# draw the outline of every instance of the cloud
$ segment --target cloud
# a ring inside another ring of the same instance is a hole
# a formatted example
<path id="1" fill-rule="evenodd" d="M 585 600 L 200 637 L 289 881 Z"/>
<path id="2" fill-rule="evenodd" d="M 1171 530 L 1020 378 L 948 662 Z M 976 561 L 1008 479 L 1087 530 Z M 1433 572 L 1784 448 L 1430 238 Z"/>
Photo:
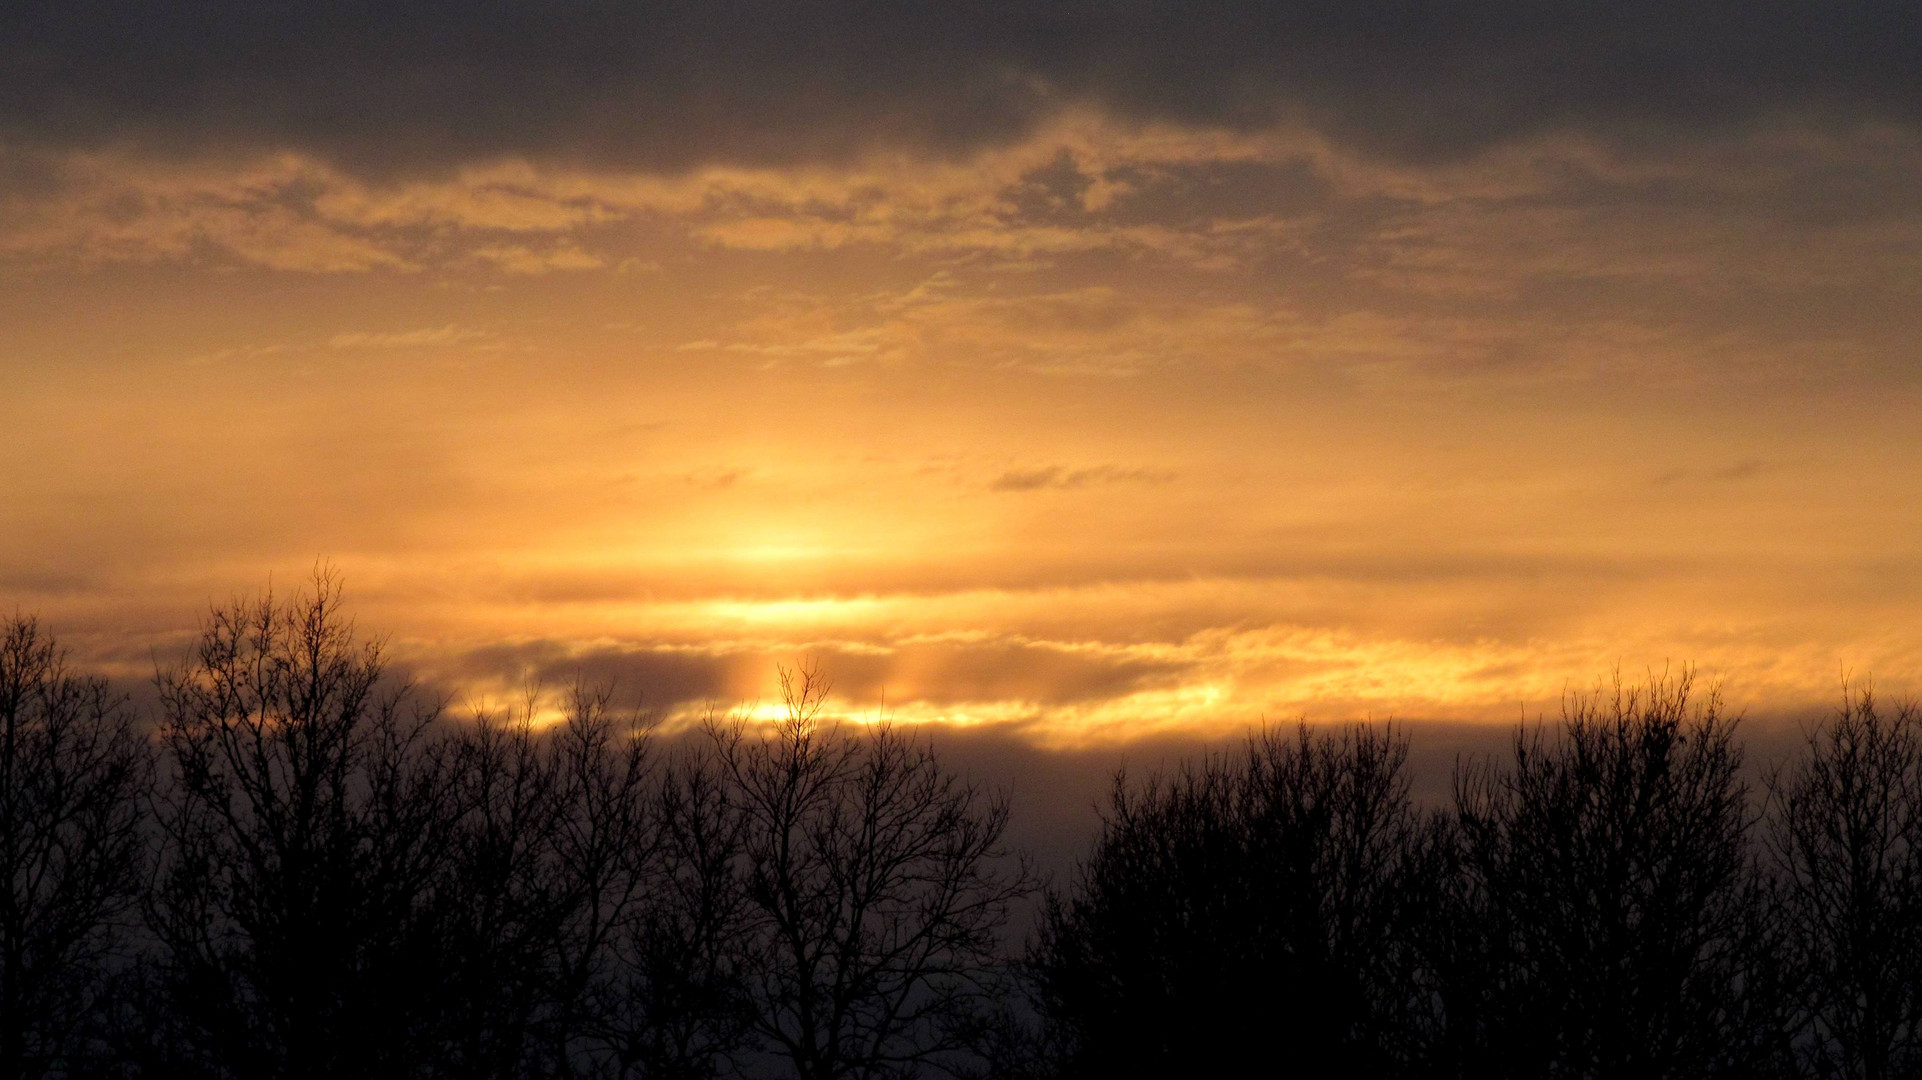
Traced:
<path id="1" fill-rule="evenodd" d="M 727 467 L 715 466 L 695 470 L 682 477 L 688 485 L 709 490 L 724 490 L 732 487 L 745 476 L 749 475 L 749 470 L 738 467 Z"/>
<path id="2" fill-rule="evenodd" d="M 1666 487 L 1682 484 L 1707 482 L 1714 483 L 1739 483 L 1778 471 L 1784 466 L 1778 462 L 1769 462 L 1756 458 L 1745 458 L 1724 466 L 1708 469 L 1675 468 L 1665 471 L 1653 478 L 1650 482 L 1653 487 Z"/>
<path id="3" fill-rule="evenodd" d="M 1591 370 L 1615 356 L 1671 356 L 1682 327 L 1718 320 L 1695 338 L 1732 353 L 1765 354 L 1771 329 L 1799 319 L 1820 333 L 1822 349 L 1866 353 L 1830 312 L 1913 309 L 1915 251 L 1922 246 L 1922 136 L 1890 128 L 1754 132 L 1680 146 L 1547 135 L 1461 161 L 1418 165 L 1374 160 L 1301 128 L 1236 134 L 1127 124 L 1087 112 L 1062 115 L 1024 139 L 958 161 L 892 156 L 787 169 L 710 166 L 666 177 L 514 162 L 464 168 L 442 176 L 371 180 L 300 154 L 186 160 L 121 151 L 61 154 L 0 148 L 0 172 L 36 177 L 0 194 L 0 260 L 48 265 L 168 261 L 225 270 L 240 264 L 303 272 L 403 272 L 433 279 L 614 272 L 622 266 L 798 266 L 892 258 L 921 281 L 831 297 L 838 277 L 807 272 L 754 300 L 760 326 L 690 328 L 720 349 L 825 365 L 900 361 L 946 345 L 988 364 L 1067 372 L 1135 373 L 1176 362 L 1265 364 L 1339 352 L 1371 364 L 1474 371 Z"/>
<path id="4" fill-rule="evenodd" d="M 813 664 L 831 683 L 830 715 L 843 718 L 990 727 L 1056 746 L 1135 740 L 1161 732 L 1220 738 L 1267 720 L 1347 721 L 1365 718 L 1502 720 L 1552 710 L 1570 686 L 1583 687 L 1615 667 L 1631 673 L 1660 669 L 1680 645 L 1710 681 L 1727 678 L 1737 704 L 1765 704 L 1773 711 L 1804 708 L 1820 700 L 1834 673 L 1834 650 L 1782 638 L 1786 625 L 1772 621 L 1648 636 L 1611 621 L 1582 619 L 1552 637 L 1462 635 L 1452 639 L 1414 632 L 1250 620 L 1125 641 L 1031 637 L 1018 632 L 963 631 L 828 638 L 718 639 L 679 645 L 647 641 L 586 645 L 558 637 L 479 648 L 464 653 L 410 656 L 430 686 L 458 689 L 469 706 L 515 701 L 529 684 L 553 694 L 579 681 L 612 687 L 618 700 L 645 707 L 671 728 L 685 726 L 708 711 L 746 708 L 762 719 L 778 714 L 777 665 Z M 1877 672 L 1904 673 L 1902 648 L 1849 652 L 1873 660 Z"/>
<path id="5" fill-rule="evenodd" d="M 529 642 L 485 646 L 451 657 L 436 657 L 436 674 L 449 684 L 509 688 L 529 685 L 553 690 L 575 684 L 610 687 L 624 700 L 662 711 L 712 701 L 730 705 L 746 685 L 735 673 L 738 663 L 732 657 L 709 650 L 661 648 L 572 648 L 558 641 L 538 640 Z"/>
<path id="6" fill-rule="evenodd" d="M 709 163 L 787 164 L 848 158 L 883 147 L 947 157 L 1020 137 L 1063 107 L 1094 106 L 1124 119 L 1246 129 L 1296 119 L 1369 151 L 1410 158 L 1443 157 L 1550 130 L 1668 134 L 1727 128 L 1781 113 L 1914 124 L 1922 101 L 1922 72 L 1912 60 L 1922 11 L 1878 0 L 1624 0 L 1620 2 L 1229 0 L 1199 8 L 1172 0 L 1132 0 L 1100 5 L 786 3 L 767 0 L 650 4 L 515 1 L 482 5 L 443 0 L 345 6 L 313 0 L 286 3 L 20 0 L 0 13 L 0 140 L 29 145 L 294 148 L 365 171 L 432 170 L 484 159 L 519 157 L 674 171 Z"/>
<path id="7" fill-rule="evenodd" d="M 817 252 L 864 245 L 949 260 L 989 255 L 1005 261 L 1110 251 L 1226 265 L 1266 238 L 1190 205 L 1177 223 L 1085 211 L 1067 220 L 1026 198 L 1034 176 L 1062 166 L 1089 170 L 1088 186 L 1109 191 L 1101 210 L 1117 209 L 1122 191 L 1160 179 L 1184 184 L 1183 164 L 1300 154 L 1286 139 L 1228 139 L 1157 130 L 1124 130 L 1080 114 L 1026 140 L 964 162 L 932 162 L 900 155 L 839 168 L 749 169 L 715 166 L 666 177 L 504 161 L 430 177 L 368 179 L 313 155 L 281 152 L 193 157 L 133 150 L 59 151 L 0 146 L 0 180 L 20 176 L 18 185 L 0 185 L 0 253 L 92 263 L 119 261 L 247 262 L 292 270 L 478 269 L 517 274 L 622 267 L 659 269 L 659 259 L 607 247 L 638 226 L 665 225 L 691 255 L 717 248 L 768 254 Z"/>
<path id="8" fill-rule="evenodd" d="M 990 490 L 1002 492 L 1022 492 L 1046 489 L 1070 490 L 1099 485 L 1135 483 L 1164 483 L 1173 479 L 1173 474 L 1144 468 L 1123 468 L 1106 465 L 1078 468 L 1056 466 L 1009 470 L 996 477 L 989 486 Z"/>
<path id="9" fill-rule="evenodd" d="M 881 644 L 846 642 L 744 643 L 676 647 L 640 645 L 579 648 L 551 640 L 482 647 L 440 661 L 435 673 L 448 683 L 509 689 L 530 684 L 551 689 L 575 684 L 603 685 L 666 716 L 713 704 L 725 709 L 758 699 L 778 665 L 814 664 L 831 680 L 834 694 L 844 706 L 866 711 L 882 707 L 940 708 L 978 702 L 1005 710 L 1111 701 L 1177 677 L 1189 666 L 1185 661 L 1139 655 L 1128 650 L 1078 643 L 920 638 Z"/>
<path id="10" fill-rule="evenodd" d="M 451 323 L 444 326 L 396 332 L 349 331 L 336 334 L 328 340 L 328 347 L 336 349 L 397 349 L 442 346 L 490 336 L 486 331 L 466 328 Z"/>
<path id="11" fill-rule="evenodd" d="M 558 270 L 587 270 L 598 269 L 606 265 L 602 259 L 572 244 L 562 243 L 546 249 L 541 249 L 523 245 L 491 245 L 478 248 L 473 253 L 474 258 L 506 273 L 522 275 L 536 275 Z"/>

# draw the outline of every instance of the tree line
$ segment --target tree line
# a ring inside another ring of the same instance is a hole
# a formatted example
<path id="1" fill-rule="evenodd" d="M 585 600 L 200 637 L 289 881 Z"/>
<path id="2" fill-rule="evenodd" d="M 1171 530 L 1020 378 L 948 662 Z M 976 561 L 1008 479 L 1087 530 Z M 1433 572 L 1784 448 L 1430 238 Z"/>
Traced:
<path id="1" fill-rule="evenodd" d="M 1410 800 L 1405 739 L 1378 728 L 1258 733 L 1240 756 L 1218 756 L 1138 785 L 1117 777 L 1094 849 L 1068 890 L 1052 894 L 1026 963 L 1043 1021 L 1035 1055 L 1051 1077 L 1237 1075 L 1256 1059 L 1275 1075 L 1487 1078 L 1922 1077 L 1922 713 L 1855 692 L 1838 715 L 1808 731 L 1803 752 L 1750 790 L 1734 720 L 1686 674 L 1568 700 L 1559 728 L 1518 730 L 1508 760 L 1458 764 L 1451 806 L 1423 811 Z"/>
<path id="2" fill-rule="evenodd" d="M 1245 747 L 1146 778 L 1116 776 L 1089 853 L 1070 878 L 1045 889 L 1005 839 L 1010 799 L 944 767 L 928 741 L 883 725 L 846 730 L 823 720 L 824 682 L 810 669 L 782 673 L 784 716 L 768 726 L 716 714 L 694 740 L 663 744 L 601 688 L 575 687 L 556 722 L 535 726 L 529 707 L 455 719 L 407 685 L 344 614 L 337 584 L 324 574 L 299 597 L 245 599 L 211 611 L 189 656 L 157 672 L 154 715 L 139 715 L 101 679 L 74 671 L 35 619 L 16 615 L 0 634 L 0 1077 L 805 1078 L 1212 1076 L 1553 1077 L 1899 1077 L 1922 1075 L 1922 713 L 1858 692 L 1808 734 L 1802 754 L 1750 784 L 1735 719 L 1686 675 L 1568 700 L 1560 725 L 1519 729 L 1508 756 L 1460 763 L 1447 806 L 1420 806 L 1410 795 L 1406 734 L 1379 727 L 1263 729 Z M 1010 919 L 1038 900 L 1037 929 L 1017 941 Z"/>

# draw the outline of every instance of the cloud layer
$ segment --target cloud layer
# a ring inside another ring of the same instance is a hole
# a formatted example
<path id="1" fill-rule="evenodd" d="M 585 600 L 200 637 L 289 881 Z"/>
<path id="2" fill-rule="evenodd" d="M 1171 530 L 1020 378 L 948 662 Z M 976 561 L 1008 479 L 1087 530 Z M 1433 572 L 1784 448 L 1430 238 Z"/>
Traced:
<path id="1" fill-rule="evenodd" d="M 0 139 L 17 144 L 88 148 L 129 142 L 168 152 L 230 148 L 304 151 L 358 170 L 431 170 L 505 156 L 673 171 L 710 163 L 795 165 L 895 147 L 952 156 L 1021 137 L 1062 107 L 1092 106 L 1126 119 L 1243 129 L 1292 120 L 1373 152 L 1412 158 L 1444 157 L 1555 129 L 1690 135 L 1786 114 L 1911 124 L 1922 110 L 1922 66 L 1914 62 L 1921 16 L 1914 5 L 1886 0 L 1628 0 L 1611 4 L 1529 0 L 1234 0 L 1207 4 L 1138 0 L 1107 4 L 786 2 L 755 0 L 652 3 L 534 2 L 287 3 L 21 0 L 0 12 Z"/>

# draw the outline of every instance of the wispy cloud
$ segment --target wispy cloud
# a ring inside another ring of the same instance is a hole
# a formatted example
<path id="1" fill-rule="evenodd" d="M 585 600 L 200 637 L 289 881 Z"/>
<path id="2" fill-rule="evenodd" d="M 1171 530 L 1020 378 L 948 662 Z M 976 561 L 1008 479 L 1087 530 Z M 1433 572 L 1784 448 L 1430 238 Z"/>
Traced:
<path id="1" fill-rule="evenodd" d="M 444 326 L 403 331 L 344 331 L 328 339 L 327 345 L 334 349 L 401 349 L 448 345 L 492 337 L 487 331 L 463 327 L 451 323 Z"/>
<path id="2" fill-rule="evenodd" d="M 1051 465 L 1047 466 L 1007 470 L 996 477 L 989 484 L 990 490 L 1001 492 L 1024 492 L 1048 489 L 1071 490 L 1100 485 L 1125 484 L 1157 484 L 1171 482 L 1175 477 L 1172 472 L 1143 468 L 1126 468 L 1109 465 L 1074 467 Z"/>

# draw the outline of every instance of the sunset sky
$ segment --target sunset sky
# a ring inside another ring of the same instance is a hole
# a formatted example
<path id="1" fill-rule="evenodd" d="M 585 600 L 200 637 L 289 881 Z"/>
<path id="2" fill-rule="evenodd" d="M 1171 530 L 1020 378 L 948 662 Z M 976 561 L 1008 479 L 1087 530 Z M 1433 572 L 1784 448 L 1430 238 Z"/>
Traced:
<path id="1" fill-rule="evenodd" d="M 136 680 L 182 644 L 209 603 L 337 567 L 359 619 L 423 680 L 478 701 L 532 681 L 612 678 L 668 716 L 768 695 L 776 664 L 815 657 L 853 714 L 998 725 L 1043 745 L 1234 729 L 1268 718 L 1512 721 L 1605 674 L 1693 664 L 1752 712 L 1828 703 L 1844 675 L 1922 692 L 1922 12 L 1912 3 L 1719 0 L 1025 4 L 41 2 L 0 8 L 0 606 L 38 614 L 87 663 Z"/>

